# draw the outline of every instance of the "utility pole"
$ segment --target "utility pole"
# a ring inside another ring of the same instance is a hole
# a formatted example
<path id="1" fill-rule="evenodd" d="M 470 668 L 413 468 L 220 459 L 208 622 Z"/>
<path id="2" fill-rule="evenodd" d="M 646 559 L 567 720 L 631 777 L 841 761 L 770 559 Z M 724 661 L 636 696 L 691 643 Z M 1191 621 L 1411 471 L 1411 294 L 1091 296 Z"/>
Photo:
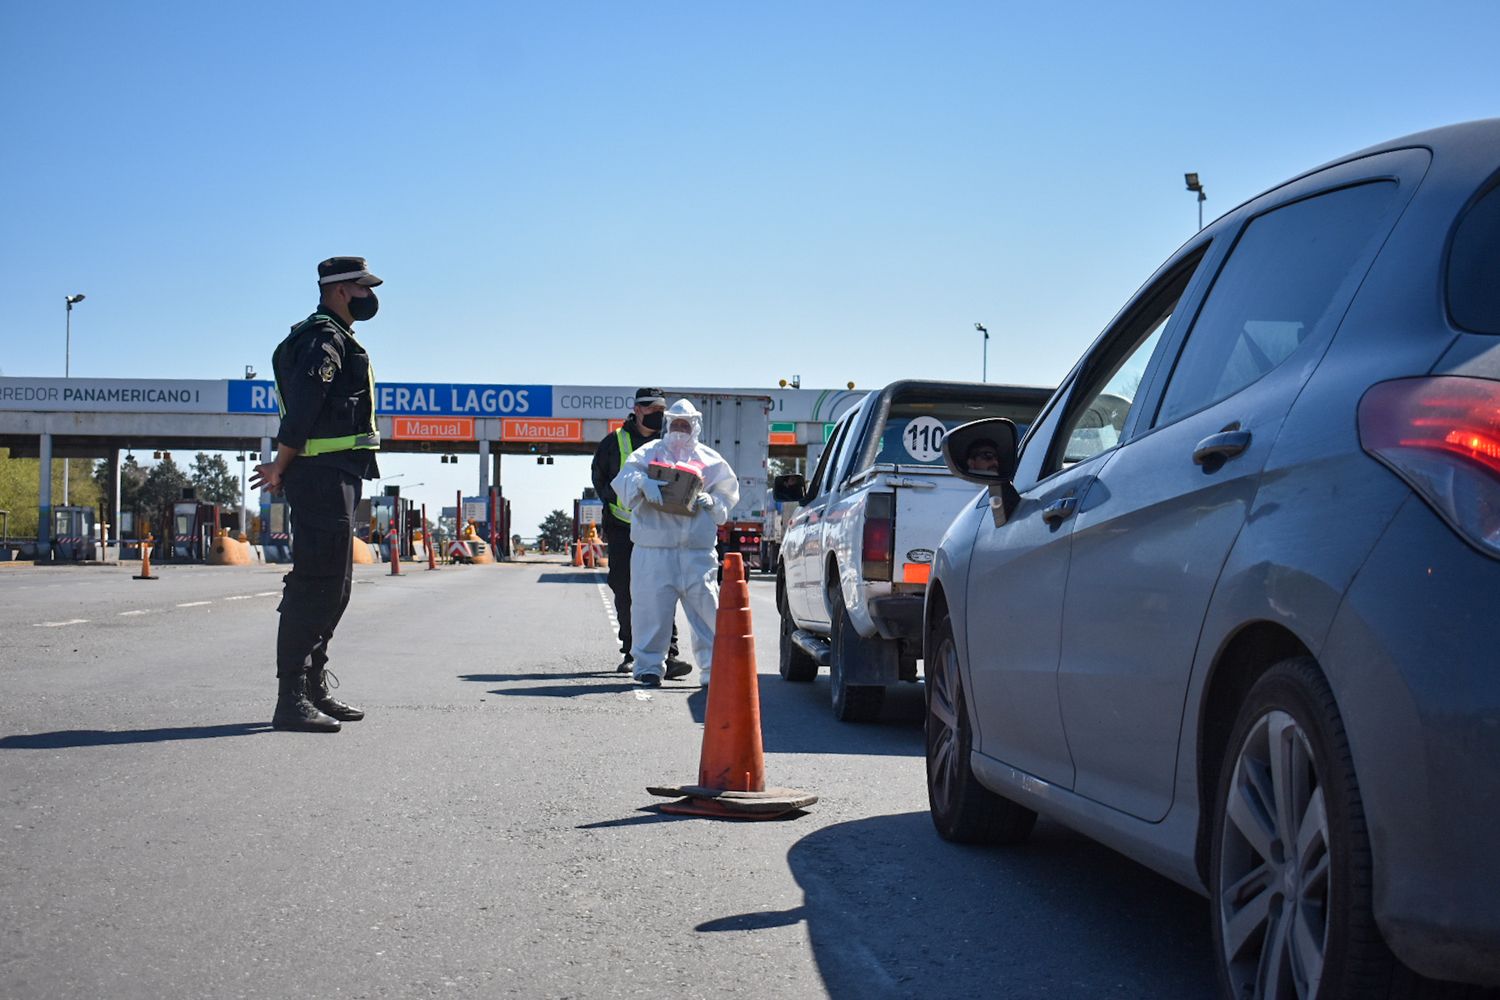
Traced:
<path id="1" fill-rule="evenodd" d="M 982 374 L 982 381 L 987 382 L 987 345 L 990 338 L 987 328 L 979 322 L 974 322 L 974 328 L 983 335 L 983 351 Z"/>

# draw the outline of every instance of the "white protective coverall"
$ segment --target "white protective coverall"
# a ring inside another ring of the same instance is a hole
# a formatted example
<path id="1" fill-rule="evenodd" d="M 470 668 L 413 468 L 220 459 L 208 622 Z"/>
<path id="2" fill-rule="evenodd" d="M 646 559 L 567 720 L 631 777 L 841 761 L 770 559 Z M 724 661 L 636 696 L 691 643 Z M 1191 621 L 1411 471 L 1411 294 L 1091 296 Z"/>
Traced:
<path id="1" fill-rule="evenodd" d="M 658 682 L 662 678 L 677 602 L 681 602 L 691 629 L 700 685 L 707 686 L 711 671 L 718 595 L 716 543 L 718 526 L 727 520 L 740 495 L 736 473 L 718 452 L 699 443 L 703 418 L 690 401 L 680 398 L 665 411 L 662 436 L 633 451 L 611 484 L 621 503 L 632 510 L 631 612 L 633 675 L 637 681 Z M 652 463 L 686 464 L 701 474 L 703 486 L 691 515 L 670 512 L 644 501 L 659 491 L 645 472 Z M 686 422 L 691 431 L 673 431 Z"/>

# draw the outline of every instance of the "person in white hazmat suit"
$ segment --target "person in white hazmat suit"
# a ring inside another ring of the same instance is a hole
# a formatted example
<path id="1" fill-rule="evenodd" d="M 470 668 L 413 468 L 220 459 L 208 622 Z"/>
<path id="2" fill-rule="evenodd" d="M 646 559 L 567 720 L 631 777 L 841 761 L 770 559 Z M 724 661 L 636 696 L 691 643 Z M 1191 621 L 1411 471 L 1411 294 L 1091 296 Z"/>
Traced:
<path id="1" fill-rule="evenodd" d="M 718 596 L 716 543 L 718 526 L 726 522 L 740 495 L 735 472 L 718 452 L 700 443 L 702 416 L 688 399 L 679 399 L 664 412 L 664 434 L 633 451 L 611 484 L 621 503 L 632 510 L 631 612 L 633 677 L 644 686 L 659 687 L 666 674 L 665 665 L 677 603 L 681 602 L 691 630 L 701 686 L 708 686 L 711 671 Z M 689 468 L 701 475 L 702 483 L 689 515 L 662 509 L 661 483 L 649 478 L 646 470 L 654 463 Z"/>

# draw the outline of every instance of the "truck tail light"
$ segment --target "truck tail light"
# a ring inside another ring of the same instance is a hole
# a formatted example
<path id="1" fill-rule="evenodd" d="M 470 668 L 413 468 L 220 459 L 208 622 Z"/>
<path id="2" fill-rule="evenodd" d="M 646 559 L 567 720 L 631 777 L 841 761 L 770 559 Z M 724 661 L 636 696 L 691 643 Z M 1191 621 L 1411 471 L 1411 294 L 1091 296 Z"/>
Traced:
<path id="1" fill-rule="evenodd" d="M 1367 391 L 1358 407 L 1358 428 L 1362 447 L 1407 482 L 1461 536 L 1490 555 L 1500 556 L 1500 382 L 1473 377 L 1440 376 L 1401 379 L 1377 384 Z"/>
<path id="2" fill-rule="evenodd" d="M 892 580 L 894 548 L 894 495 L 877 493 L 869 496 L 866 506 L 863 530 L 862 551 L 863 577 L 868 580 L 887 581 Z"/>

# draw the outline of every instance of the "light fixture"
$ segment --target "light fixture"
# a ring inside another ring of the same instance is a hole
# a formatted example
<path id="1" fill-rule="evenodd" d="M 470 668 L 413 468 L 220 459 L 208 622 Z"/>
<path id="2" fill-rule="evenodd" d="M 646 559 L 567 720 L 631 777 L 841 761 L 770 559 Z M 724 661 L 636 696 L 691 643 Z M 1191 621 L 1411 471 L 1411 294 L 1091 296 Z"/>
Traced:
<path id="1" fill-rule="evenodd" d="M 257 377 L 257 373 L 252 365 L 246 365 L 244 371 L 244 380 L 252 380 Z"/>

